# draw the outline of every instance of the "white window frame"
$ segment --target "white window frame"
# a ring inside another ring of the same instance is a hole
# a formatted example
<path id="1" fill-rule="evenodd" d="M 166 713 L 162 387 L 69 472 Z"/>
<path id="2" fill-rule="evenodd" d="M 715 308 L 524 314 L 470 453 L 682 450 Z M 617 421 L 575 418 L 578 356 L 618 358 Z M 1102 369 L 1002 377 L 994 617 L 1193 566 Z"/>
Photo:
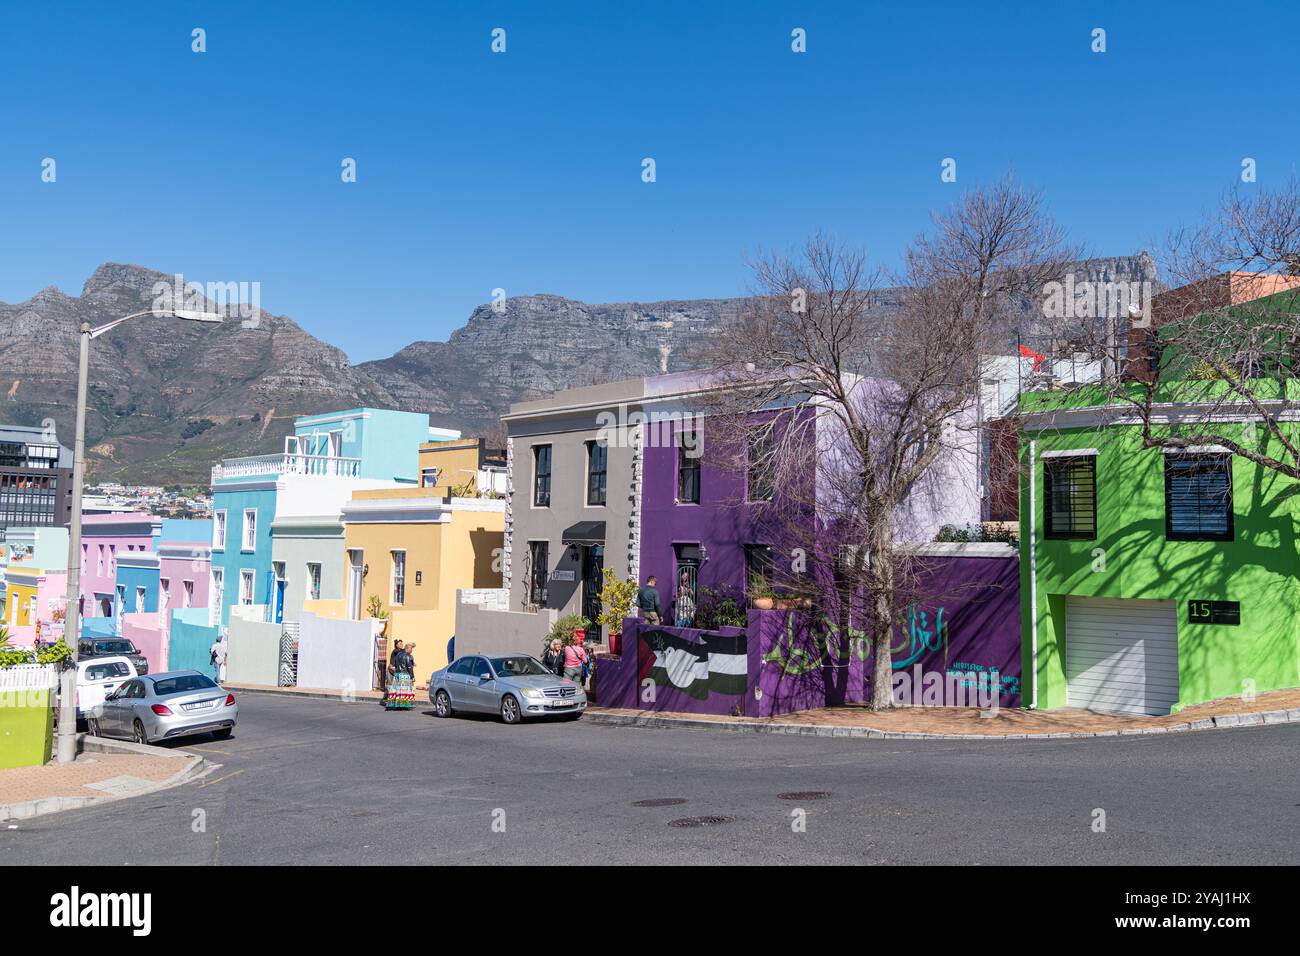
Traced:
<path id="1" fill-rule="evenodd" d="M 390 553 L 391 568 L 390 581 L 390 593 L 391 597 L 390 604 L 399 607 L 404 605 L 405 589 L 405 579 L 406 549 L 393 549 Z M 401 574 L 398 573 L 399 567 L 398 555 L 400 555 L 400 562 Z M 401 592 L 399 596 L 399 585 Z"/>
<path id="2" fill-rule="evenodd" d="M 240 575 L 238 601 L 241 606 L 250 606 L 254 604 L 255 600 L 255 590 L 256 574 L 254 569 L 244 568 L 240 568 Z M 248 581 L 247 595 L 247 599 L 245 599 L 245 581 Z"/>
<path id="3" fill-rule="evenodd" d="M 146 591 L 145 586 L 136 586 L 135 591 L 135 613 L 145 613 Z"/>
<path id="4" fill-rule="evenodd" d="M 243 512 L 243 520 L 241 528 L 241 552 L 247 553 L 256 551 L 257 517 L 257 508 L 245 508 Z"/>
<path id="5" fill-rule="evenodd" d="M 159 605 L 159 613 L 164 615 L 167 610 L 170 602 L 170 578 L 160 578 Z"/>
<path id="6" fill-rule="evenodd" d="M 221 509 L 214 512 L 213 536 L 212 547 L 213 551 L 224 551 L 226 546 L 227 528 L 227 509 Z"/>
<path id="7" fill-rule="evenodd" d="M 210 620 L 212 625 L 220 624 L 222 608 L 224 601 L 224 568 L 212 567 L 210 571 L 210 591 L 209 604 L 211 609 Z"/>
<path id="8" fill-rule="evenodd" d="M 309 600 L 319 600 L 321 591 L 322 566 L 320 562 L 306 562 L 307 578 L 307 594 Z"/>
<path id="9" fill-rule="evenodd" d="M 195 581 L 191 579 L 186 579 L 181 583 L 183 584 L 182 601 L 182 607 L 187 609 L 191 607 L 193 602 L 194 589 Z"/>

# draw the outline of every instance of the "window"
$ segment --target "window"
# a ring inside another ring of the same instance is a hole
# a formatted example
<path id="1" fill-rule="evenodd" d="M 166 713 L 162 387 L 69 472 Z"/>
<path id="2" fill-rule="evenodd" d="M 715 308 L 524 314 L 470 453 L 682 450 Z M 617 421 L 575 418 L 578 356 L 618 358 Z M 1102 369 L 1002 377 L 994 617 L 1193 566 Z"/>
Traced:
<path id="1" fill-rule="evenodd" d="M 214 512 L 213 539 L 212 546 L 214 550 L 224 550 L 226 543 L 226 522 L 227 512 L 224 510 Z"/>
<path id="2" fill-rule="evenodd" d="M 767 501 L 773 498 L 775 481 L 774 470 L 774 446 L 770 429 L 761 428 L 749 438 L 747 465 L 747 501 Z"/>
<path id="3" fill-rule="evenodd" d="M 1088 455 L 1044 459 L 1044 537 L 1051 539 L 1094 539 L 1096 535 L 1096 503 L 1095 456 Z"/>
<path id="4" fill-rule="evenodd" d="M 252 605 L 254 601 L 254 572 L 250 569 L 241 569 L 240 574 L 240 584 L 239 603 L 242 605 Z"/>
<path id="5" fill-rule="evenodd" d="M 608 447 L 604 442 L 596 441 L 586 442 L 588 465 L 587 501 L 588 506 L 602 506 L 606 504 L 607 490 L 607 473 Z"/>
<path id="6" fill-rule="evenodd" d="M 471 676 L 477 679 L 486 678 L 490 680 L 494 677 L 486 659 L 477 656 L 474 660 Z"/>
<path id="7" fill-rule="evenodd" d="M 400 605 L 404 603 L 405 570 L 405 561 L 406 553 L 402 550 L 395 550 L 391 552 L 392 562 L 392 593 L 391 604 Z"/>
<path id="8" fill-rule="evenodd" d="M 465 657 L 454 662 L 448 669 L 448 673 L 459 675 L 468 675 L 470 672 L 476 659 L 471 657 Z"/>
<path id="9" fill-rule="evenodd" d="M 182 608 L 189 608 L 193 606 L 194 588 L 194 580 L 184 580 L 183 585 Z"/>
<path id="10" fill-rule="evenodd" d="M 120 618 L 124 610 L 126 591 L 125 585 L 120 585 L 116 587 L 116 612 L 115 617 Z"/>
<path id="11" fill-rule="evenodd" d="M 757 592 L 766 592 L 772 590 L 774 564 L 772 547 L 765 545 L 746 545 L 745 549 L 747 593 L 751 600 L 755 597 Z"/>
<path id="12" fill-rule="evenodd" d="M 549 507 L 551 494 L 551 478 L 552 446 L 548 445 L 539 445 L 534 447 L 534 490 L 533 505 L 539 507 Z"/>
<path id="13" fill-rule="evenodd" d="M 317 600 L 320 598 L 321 586 L 321 563 L 307 563 L 308 586 L 308 595 L 310 600 Z"/>
<path id="14" fill-rule="evenodd" d="M 530 541 L 529 546 L 529 560 L 530 564 L 527 577 L 529 583 L 528 604 L 545 608 L 547 600 L 547 586 L 549 562 L 549 541 Z"/>
<path id="15" fill-rule="evenodd" d="M 116 544 L 109 544 L 109 571 L 111 575 L 116 575 Z"/>
<path id="16" fill-rule="evenodd" d="M 256 509 L 244 509 L 243 517 L 242 550 L 247 551 L 254 551 L 256 548 L 256 535 L 257 513 Z"/>
<path id="17" fill-rule="evenodd" d="M 209 603 L 211 611 L 210 616 L 210 625 L 220 625 L 224 596 L 224 570 L 220 568 L 211 568 L 210 596 Z"/>
<path id="18" fill-rule="evenodd" d="M 1231 456 L 1226 454 L 1166 454 L 1165 462 L 1166 539 L 1173 540 L 1231 541 L 1234 537 L 1234 519 L 1232 501 Z"/>
<path id="19" fill-rule="evenodd" d="M 159 608 L 159 613 L 165 613 L 170 603 L 170 579 L 160 579 Z"/>
<path id="20" fill-rule="evenodd" d="M 85 575 L 87 571 L 88 557 L 88 545 L 84 543 L 82 545 L 81 568 L 81 574 Z"/>
<path id="21" fill-rule="evenodd" d="M 674 437 L 677 450 L 677 502 L 699 504 L 700 498 L 701 461 L 698 440 L 693 432 L 681 432 Z"/>
<path id="22" fill-rule="evenodd" d="M 146 588 L 142 586 L 137 586 L 135 593 L 135 613 L 143 613 L 145 610 Z"/>
<path id="23" fill-rule="evenodd" d="M 420 487 L 424 487 L 431 488 L 436 486 L 441 469 L 435 467 L 421 468 L 420 483 Z"/>
<path id="24" fill-rule="evenodd" d="M 97 575 L 103 578 L 105 571 L 105 546 L 99 543 L 98 548 Z"/>

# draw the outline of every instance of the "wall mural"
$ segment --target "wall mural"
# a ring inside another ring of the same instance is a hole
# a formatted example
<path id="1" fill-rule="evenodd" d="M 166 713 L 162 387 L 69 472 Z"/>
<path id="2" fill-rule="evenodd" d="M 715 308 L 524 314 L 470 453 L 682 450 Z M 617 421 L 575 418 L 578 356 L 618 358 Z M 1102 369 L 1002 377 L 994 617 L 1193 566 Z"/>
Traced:
<path id="1" fill-rule="evenodd" d="M 676 689 L 697 700 L 706 700 L 712 695 L 736 697 L 745 693 L 748 677 L 747 635 L 742 632 L 737 634 L 698 632 L 698 640 L 692 641 L 683 636 L 680 629 L 648 628 L 640 631 L 639 640 L 648 650 L 650 654 L 642 656 L 638 674 L 640 680 L 650 679 L 658 687 Z"/>

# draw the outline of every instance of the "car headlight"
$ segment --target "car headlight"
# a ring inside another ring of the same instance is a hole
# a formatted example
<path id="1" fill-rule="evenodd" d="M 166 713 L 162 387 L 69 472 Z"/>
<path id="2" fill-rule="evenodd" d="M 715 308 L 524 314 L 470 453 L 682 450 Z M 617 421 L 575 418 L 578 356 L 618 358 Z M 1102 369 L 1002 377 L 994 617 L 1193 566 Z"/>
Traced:
<path id="1" fill-rule="evenodd" d="M 530 699 L 541 699 L 546 697 L 541 689 L 528 687 L 522 689 L 521 692 L 524 696 Z"/>

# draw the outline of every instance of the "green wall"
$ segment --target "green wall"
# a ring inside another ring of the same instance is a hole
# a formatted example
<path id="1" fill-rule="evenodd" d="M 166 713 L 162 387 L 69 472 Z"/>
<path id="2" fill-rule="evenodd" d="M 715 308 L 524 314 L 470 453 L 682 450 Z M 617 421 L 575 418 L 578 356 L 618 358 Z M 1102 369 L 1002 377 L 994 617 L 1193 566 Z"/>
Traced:
<path id="1" fill-rule="evenodd" d="M 15 690 L 0 692 L 0 769 L 41 765 L 50 760 L 53 735 L 53 722 L 51 704 L 51 692 L 47 690 Z"/>
<path id="2" fill-rule="evenodd" d="M 1216 698 L 1241 695 L 1251 680 L 1257 692 L 1300 686 L 1300 644 L 1295 497 L 1297 482 L 1233 456 L 1234 540 L 1229 542 L 1166 541 L 1162 449 L 1142 449 L 1140 431 L 1135 425 L 1026 431 L 1021 443 L 1022 619 L 1025 675 L 1032 674 L 1031 630 L 1037 617 L 1039 708 L 1065 706 L 1065 596 L 1174 600 L 1178 605 L 1179 707 Z M 1043 451 L 1096 448 L 1097 534 L 1096 540 L 1048 540 L 1043 538 Z M 1240 626 L 1188 624 L 1188 600 L 1240 601 Z M 1031 607 L 1028 462 L 1031 439 L 1036 440 L 1035 499 L 1037 607 Z M 1222 425 L 1220 433 L 1242 435 L 1242 425 Z M 1251 444 L 1265 449 L 1262 426 Z"/>

